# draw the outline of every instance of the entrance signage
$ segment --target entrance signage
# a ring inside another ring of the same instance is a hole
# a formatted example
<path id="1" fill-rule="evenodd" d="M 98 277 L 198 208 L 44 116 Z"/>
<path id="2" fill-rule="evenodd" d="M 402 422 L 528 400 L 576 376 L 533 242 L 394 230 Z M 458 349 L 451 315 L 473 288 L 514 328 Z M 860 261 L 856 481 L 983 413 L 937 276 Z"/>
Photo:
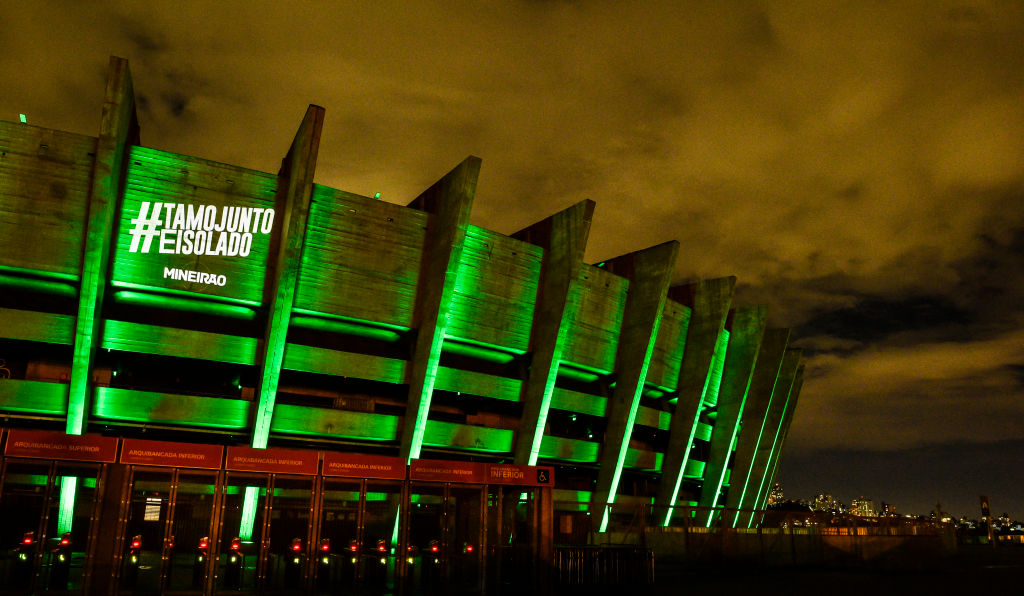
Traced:
<path id="1" fill-rule="evenodd" d="M 487 478 L 488 484 L 503 484 L 523 486 L 554 486 L 554 472 L 553 467 L 543 466 L 539 467 L 511 464 L 489 464 Z"/>
<path id="2" fill-rule="evenodd" d="M 235 471 L 242 471 L 314 475 L 318 473 L 319 455 L 318 451 L 284 449 L 276 448 L 259 449 L 239 446 L 228 446 L 225 469 Z"/>
<path id="3" fill-rule="evenodd" d="M 120 463 L 177 467 L 209 469 L 220 469 L 223 457 L 223 447 L 218 445 L 197 444 L 147 440 L 125 438 L 122 443 Z"/>
<path id="4" fill-rule="evenodd" d="M 362 478 L 405 480 L 406 468 L 405 460 L 399 457 L 379 456 L 350 453 L 324 452 L 323 475 Z"/>
<path id="5" fill-rule="evenodd" d="M 418 459 L 411 462 L 409 468 L 409 474 L 410 480 L 416 480 L 442 482 L 486 483 L 486 463 L 442 460 L 432 460 Z"/>
<path id="6" fill-rule="evenodd" d="M 5 452 L 5 456 L 111 463 L 116 461 L 118 438 L 98 435 L 70 435 L 59 432 L 16 429 L 9 429 Z"/>
<path id="7" fill-rule="evenodd" d="M 548 466 L 537 467 L 524 465 L 453 461 L 445 460 L 414 460 L 410 463 L 409 472 L 410 480 L 445 482 L 459 482 L 479 484 L 494 484 L 524 486 L 554 486 L 553 468 Z"/>

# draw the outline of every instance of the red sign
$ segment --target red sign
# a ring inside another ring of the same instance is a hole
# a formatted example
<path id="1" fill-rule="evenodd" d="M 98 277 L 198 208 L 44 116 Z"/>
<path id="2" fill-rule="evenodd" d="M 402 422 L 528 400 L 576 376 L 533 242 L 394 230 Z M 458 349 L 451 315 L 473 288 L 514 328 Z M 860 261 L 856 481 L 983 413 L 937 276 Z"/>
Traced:
<path id="1" fill-rule="evenodd" d="M 554 486 L 553 468 L 510 464 L 497 464 L 440 460 L 414 460 L 410 463 L 409 472 L 411 480 L 446 482 L 460 482 L 480 484 L 496 484 L 526 486 Z"/>
<path id="2" fill-rule="evenodd" d="M 526 486 L 554 486 L 554 472 L 552 467 L 539 467 L 511 464 L 488 464 L 487 484 L 498 484 Z"/>
<path id="3" fill-rule="evenodd" d="M 209 469 L 220 469 L 223 455 L 223 447 L 218 445 L 196 444 L 125 438 L 122 443 L 120 463 Z"/>
<path id="4" fill-rule="evenodd" d="M 8 433 L 5 455 L 11 457 L 24 457 L 112 463 L 116 460 L 118 438 L 106 437 L 98 435 L 69 435 L 60 432 L 12 429 Z"/>
<path id="5" fill-rule="evenodd" d="M 411 480 L 418 480 L 444 482 L 486 483 L 486 464 L 475 462 L 452 461 L 444 460 L 425 460 L 417 459 L 410 462 L 409 474 Z"/>
<path id="6" fill-rule="evenodd" d="M 405 461 L 401 458 L 395 457 L 349 453 L 325 452 L 324 456 L 323 475 L 362 478 L 404 480 L 406 471 Z"/>
<path id="7" fill-rule="evenodd" d="M 319 452 L 315 451 L 273 448 L 259 449 L 249 447 L 229 446 L 227 450 L 227 458 L 225 466 L 226 470 L 261 472 L 301 474 L 313 475 L 318 474 Z"/>

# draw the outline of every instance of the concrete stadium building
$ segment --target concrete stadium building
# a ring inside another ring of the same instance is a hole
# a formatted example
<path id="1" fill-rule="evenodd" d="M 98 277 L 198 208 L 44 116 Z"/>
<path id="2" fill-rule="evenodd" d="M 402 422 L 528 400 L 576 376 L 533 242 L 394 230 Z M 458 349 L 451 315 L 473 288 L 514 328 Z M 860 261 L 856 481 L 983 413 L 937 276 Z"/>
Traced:
<path id="1" fill-rule="evenodd" d="M 732 305 L 735 277 L 672 285 L 679 245 L 673 241 L 592 265 L 582 262 L 595 203 L 583 201 L 509 236 L 468 223 L 481 160 L 470 156 L 404 207 L 313 183 L 324 110 L 310 105 L 276 175 L 141 146 L 128 62 L 112 57 L 98 138 L 0 121 L 0 419 L 4 452 L 0 483 L 0 593 L 337 593 L 350 586 L 363 591 L 502 593 L 545 585 L 561 547 L 624 531 L 641 515 L 649 526 L 752 527 L 765 503 L 802 383 L 800 352 L 788 346 L 789 330 L 767 328 L 765 307 Z"/>

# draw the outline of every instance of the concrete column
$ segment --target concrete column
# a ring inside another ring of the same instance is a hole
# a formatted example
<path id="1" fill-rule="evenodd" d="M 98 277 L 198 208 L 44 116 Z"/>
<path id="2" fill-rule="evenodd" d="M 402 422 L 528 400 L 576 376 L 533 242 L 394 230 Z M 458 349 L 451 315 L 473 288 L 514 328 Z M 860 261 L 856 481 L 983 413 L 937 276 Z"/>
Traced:
<path id="1" fill-rule="evenodd" d="M 604 262 L 606 270 L 631 280 L 618 343 L 615 368 L 615 386 L 608 402 L 607 425 L 601 452 L 597 486 L 591 502 L 591 511 L 598 521 L 599 531 L 606 531 L 609 515 L 609 506 L 614 502 L 641 396 L 651 355 L 653 351 L 679 247 L 678 242 L 673 241 Z"/>
<path id="2" fill-rule="evenodd" d="M 416 337 L 409 369 L 409 395 L 400 437 L 400 455 L 408 461 L 419 457 L 432 397 L 432 392 L 448 319 L 448 314 L 464 243 L 481 163 L 479 158 L 470 156 L 419 196 L 409 206 L 432 214 L 424 248 L 424 258 L 417 290 L 415 321 Z"/>
<path id="3" fill-rule="evenodd" d="M 671 517 L 671 506 L 675 504 L 685 471 L 707 387 L 716 344 L 725 324 L 732 300 L 736 281 L 736 277 L 726 277 L 669 288 L 669 297 L 691 307 L 691 315 L 685 341 L 684 355 L 677 386 L 677 402 L 670 422 L 668 447 L 663 461 L 661 479 L 655 500 L 656 511 L 665 516 L 657 521 L 667 526 Z"/>
<path id="4" fill-rule="evenodd" d="M 96 349 L 102 341 L 102 327 L 101 310 L 109 265 L 115 214 L 123 191 L 123 182 L 131 145 L 138 144 L 139 133 L 132 82 L 127 60 L 112 56 L 110 60 L 99 135 L 97 143 L 89 195 L 88 211 L 82 256 L 79 298 L 75 327 L 66 429 L 67 434 L 81 434 L 85 431 L 91 391 L 89 379 Z"/>
<path id="5" fill-rule="evenodd" d="M 754 479 L 751 473 L 754 456 L 759 444 L 766 439 L 766 415 L 784 357 L 790 333 L 788 329 L 769 329 L 765 332 L 754 370 L 746 405 L 743 410 L 740 433 L 738 437 L 733 468 L 730 474 L 730 486 L 725 506 L 731 510 L 738 509 L 748 494 L 756 495 L 760 488 L 761 477 Z M 730 516 L 732 527 L 736 527 L 740 513 Z"/>
<path id="6" fill-rule="evenodd" d="M 733 445 L 737 434 L 764 331 L 767 311 L 764 305 L 734 309 L 730 314 L 730 320 L 727 324 L 730 334 L 718 399 L 715 421 L 712 431 L 709 459 L 704 469 L 703 486 L 699 503 L 701 507 L 713 508 L 719 505 L 720 492 L 724 482 Z M 705 521 L 710 526 L 714 515 L 709 513 Z"/>
<path id="7" fill-rule="evenodd" d="M 778 463 L 788 434 L 803 382 L 804 365 L 800 364 L 794 379 L 788 402 L 782 420 L 779 431 L 779 435 L 772 453 L 766 478 L 766 484 L 763 488 L 763 494 L 759 501 L 758 509 L 763 509 L 778 468 Z"/>
<path id="8" fill-rule="evenodd" d="M 765 415 L 761 439 L 754 454 L 751 466 L 749 489 L 740 502 L 739 507 L 746 510 L 758 509 L 762 506 L 761 495 L 766 496 L 771 487 L 766 487 L 768 467 L 777 440 L 780 427 L 790 396 L 793 383 L 801 357 L 801 349 L 786 349 L 770 403 Z M 741 516 L 740 526 L 749 527 L 754 520 L 753 515 Z"/>
<path id="9" fill-rule="evenodd" d="M 262 449 L 267 446 L 285 350 L 288 331 L 301 264 L 302 254 L 312 194 L 313 182 L 324 116 L 324 108 L 310 104 L 278 174 L 278 195 L 277 204 L 284 217 L 274 267 L 268 280 L 266 298 L 268 313 L 262 347 L 258 357 L 259 377 L 257 388 L 257 406 L 253 417 L 251 446 Z"/>
<path id="10" fill-rule="evenodd" d="M 594 201 L 585 200 L 512 235 L 513 237 L 543 247 L 545 251 L 530 341 L 530 361 L 526 379 L 523 383 L 521 397 L 523 412 L 514 450 L 514 460 L 516 464 L 536 465 L 564 346 L 579 300 L 579 278 L 594 208 Z"/>

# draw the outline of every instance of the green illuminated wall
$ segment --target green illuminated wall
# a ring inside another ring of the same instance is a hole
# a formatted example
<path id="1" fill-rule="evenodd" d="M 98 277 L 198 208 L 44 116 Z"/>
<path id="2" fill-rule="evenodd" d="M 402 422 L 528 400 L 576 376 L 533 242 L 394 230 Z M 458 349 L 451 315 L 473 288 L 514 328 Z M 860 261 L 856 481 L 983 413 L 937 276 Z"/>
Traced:
<path id="1" fill-rule="evenodd" d="M 563 359 L 564 364 L 581 366 L 587 369 L 610 374 L 614 369 L 619 332 L 625 307 L 629 281 L 594 266 L 583 267 L 580 275 L 581 293 L 579 306 L 566 343 Z"/>
<path id="2" fill-rule="evenodd" d="M 314 190 L 295 308 L 408 329 L 412 326 L 415 297 L 419 278 L 427 223 L 427 213 L 315 184 Z"/>
<path id="3" fill-rule="evenodd" d="M 9 122 L 0 122 L 0 237 L 4 251 L 2 263 L 4 268 L 22 269 L 39 274 L 60 274 L 77 280 L 80 272 L 80 262 L 85 220 L 94 154 L 96 150 L 96 138 Z"/>
<path id="4" fill-rule="evenodd" d="M 470 224 L 468 229 L 458 271 L 446 333 L 447 337 L 467 340 L 519 353 L 527 351 L 539 279 L 542 250 L 538 247 Z"/>

